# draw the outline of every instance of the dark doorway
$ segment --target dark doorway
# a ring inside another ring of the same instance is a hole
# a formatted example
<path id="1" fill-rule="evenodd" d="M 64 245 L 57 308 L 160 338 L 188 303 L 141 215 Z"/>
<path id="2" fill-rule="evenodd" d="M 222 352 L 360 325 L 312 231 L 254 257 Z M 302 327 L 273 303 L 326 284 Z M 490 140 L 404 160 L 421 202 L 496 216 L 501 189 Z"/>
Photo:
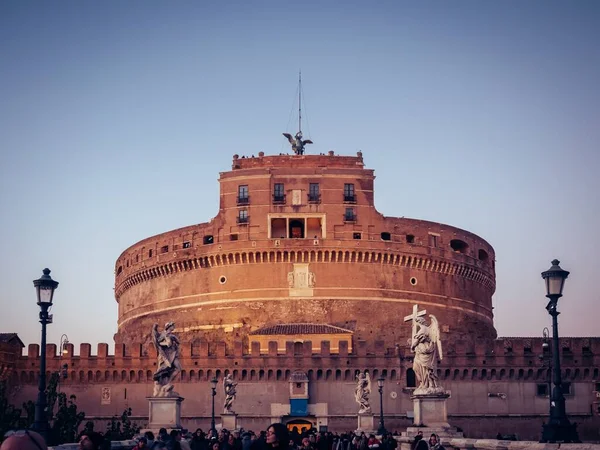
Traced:
<path id="1" fill-rule="evenodd" d="M 305 237 L 304 228 L 304 221 L 300 220 L 290 220 L 289 225 L 289 237 L 292 238 L 303 238 Z"/>

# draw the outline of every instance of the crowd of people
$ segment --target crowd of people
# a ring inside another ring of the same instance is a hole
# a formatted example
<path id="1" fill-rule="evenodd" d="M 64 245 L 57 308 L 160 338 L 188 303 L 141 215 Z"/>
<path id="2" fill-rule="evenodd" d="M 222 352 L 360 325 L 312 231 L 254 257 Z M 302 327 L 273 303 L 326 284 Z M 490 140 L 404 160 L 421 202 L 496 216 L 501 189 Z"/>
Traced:
<path id="1" fill-rule="evenodd" d="M 217 432 L 204 433 L 202 429 L 198 429 L 193 433 L 175 429 L 168 432 L 165 428 L 161 428 L 156 436 L 149 430 L 135 439 L 136 443 L 133 450 L 396 450 L 399 445 L 391 433 L 385 434 L 379 439 L 373 434 L 350 432 L 341 434 L 329 432 L 316 432 L 312 430 L 300 432 L 294 427 L 290 433 L 284 424 L 275 423 L 257 434 L 250 430 L 231 431 L 222 429 Z M 48 450 L 44 440 L 39 434 L 28 430 L 21 430 L 8 435 L 2 445 L 0 450 Z M 84 431 L 79 438 L 79 450 L 110 450 L 110 441 L 106 440 L 102 434 L 92 431 Z M 420 432 L 413 441 L 412 450 L 445 450 L 439 441 L 439 437 L 433 433 L 427 442 Z"/>
<path id="2" fill-rule="evenodd" d="M 230 431 L 222 429 L 215 433 L 210 430 L 205 434 L 202 429 L 198 429 L 193 433 L 183 433 L 174 429 L 169 435 L 163 428 L 155 439 L 152 433 L 148 432 L 138 440 L 138 446 L 135 450 L 309 450 L 397 450 L 398 444 L 393 434 L 387 433 L 379 438 L 372 434 L 352 432 L 345 433 L 308 431 L 300 432 L 294 427 L 290 432 L 285 425 L 280 423 L 274 423 L 265 430 L 257 433 L 250 430 Z M 424 440 L 421 432 L 415 439 L 412 446 L 413 450 L 445 450 L 436 434 L 432 434 L 428 440 Z"/>

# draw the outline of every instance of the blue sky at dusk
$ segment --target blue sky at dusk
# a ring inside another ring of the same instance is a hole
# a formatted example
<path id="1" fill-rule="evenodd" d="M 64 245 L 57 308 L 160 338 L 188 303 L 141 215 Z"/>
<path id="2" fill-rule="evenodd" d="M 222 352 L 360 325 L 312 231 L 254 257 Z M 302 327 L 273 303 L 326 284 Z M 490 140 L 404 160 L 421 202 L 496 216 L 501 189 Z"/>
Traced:
<path id="1" fill-rule="evenodd" d="M 229 2 L 79 1 L 44 2 L 8 0 L 0 3 L 0 302 L 0 332 L 17 332 L 26 344 L 39 341 L 40 328 L 32 281 L 48 266 L 60 284 L 55 296 L 54 323 L 49 326 L 49 342 L 58 342 L 64 332 L 74 344 L 111 342 L 116 329 L 117 307 L 114 297 L 114 262 L 123 250 L 141 239 L 176 228 L 210 220 L 218 210 L 218 172 L 230 170 L 232 155 L 277 154 L 290 151 L 282 132 L 296 132 L 295 98 L 299 68 L 303 75 L 303 132 L 315 142 L 308 152 L 353 155 L 361 149 L 367 167 L 376 170 L 375 205 L 382 214 L 433 220 L 466 229 L 486 239 L 496 250 L 497 290 L 494 299 L 495 324 L 500 336 L 539 336 L 550 323 L 541 275 L 555 257 L 570 274 L 560 306 L 560 335 L 599 336 L 597 263 L 600 252 L 600 153 L 600 2 L 520 1 L 320 2 L 252 1 Z"/>

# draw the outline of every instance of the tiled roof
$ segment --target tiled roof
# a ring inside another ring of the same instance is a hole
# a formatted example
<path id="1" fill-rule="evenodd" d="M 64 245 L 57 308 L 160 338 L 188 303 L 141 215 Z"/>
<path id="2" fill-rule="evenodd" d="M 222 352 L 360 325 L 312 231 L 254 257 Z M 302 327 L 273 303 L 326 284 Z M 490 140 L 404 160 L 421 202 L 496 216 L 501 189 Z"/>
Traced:
<path id="1" fill-rule="evenodd" d="M 287 335 L 310 334 L 351 334 L 352 331 L 336 326 L 325 324 L 299 323 L 293 323 L 291 324 L 281 324 L 265 327 L 254 331 L 249 334 L 254 335 Z"/>
<path id="2" fill-rule="evenodd" d="M 23 347 L 25 346 L 18 336 L 17 333 L 0 333 L 0 343 L 18 343 Z"/>

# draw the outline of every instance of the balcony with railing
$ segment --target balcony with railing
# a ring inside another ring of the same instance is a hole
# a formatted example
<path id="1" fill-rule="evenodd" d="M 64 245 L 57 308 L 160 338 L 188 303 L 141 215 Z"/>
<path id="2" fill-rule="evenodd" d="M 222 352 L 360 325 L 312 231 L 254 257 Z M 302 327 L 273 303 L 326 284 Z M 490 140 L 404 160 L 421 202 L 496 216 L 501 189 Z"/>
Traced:
<path id="1" fill-rule="evenodd" d="M 285 204 L 286 202 L 286 195 L 284 194 L 274 194 L 273 197 L 273 204 Z"/>
<path id="2" fill-rule="evenodd" d="M 355 213 L 345 213 L 344 216 L 344 222 L 347 222 L 352 223 L 356 222 L 357 218 Z"/>
<path id="3" fill-rule="evenodd" d="M 308 203 L 317 204 L 321 202 L 321 195 L 319 194 L 309 193 L 308 196 Z"/>
<path id="4" fill-rule="evenodd" d="M 344 203 L 356 203 L 356 195 L 344 195 Z"/>
<path id="5" fill-rule="evenodd" d="M 243 217 L 237 217 L 237 224 L 240 225 L 247 225 L 249 222 L 249 217 L 247 216 Z"/>
<path id="6" fill-rule="evenodd" d="M 249 196 L 243 196 L 241 197 L 237 197 L 237 205 L 246 205 L 250 203 L 249 198 Z"/>

